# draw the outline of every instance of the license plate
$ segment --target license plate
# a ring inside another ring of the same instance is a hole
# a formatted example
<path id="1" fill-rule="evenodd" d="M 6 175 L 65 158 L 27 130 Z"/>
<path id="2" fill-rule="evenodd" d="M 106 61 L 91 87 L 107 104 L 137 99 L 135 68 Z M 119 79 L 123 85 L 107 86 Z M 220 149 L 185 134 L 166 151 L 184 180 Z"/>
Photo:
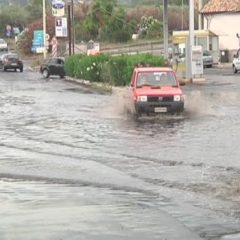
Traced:
<path id="1" fill-rule="evenodd" d="M 167 112 L 167 108 L 165 107 L 155 107 L 154 110 L 155 113 L 160 113 Z"/>
<path id="2" fill-rule="evenodd" d="M 14 66 L 18 65 L 15 63 L 10 64 L 13 66 Z"/>

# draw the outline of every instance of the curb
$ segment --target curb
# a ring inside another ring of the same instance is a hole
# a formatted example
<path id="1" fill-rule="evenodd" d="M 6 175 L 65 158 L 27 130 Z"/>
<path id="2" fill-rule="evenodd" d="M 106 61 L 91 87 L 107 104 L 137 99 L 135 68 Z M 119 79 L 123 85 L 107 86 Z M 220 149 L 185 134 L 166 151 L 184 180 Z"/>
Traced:
<path id="1" fill-rule="evenodd" d="M 113 89 L 113 87 L 107 84 L 98 83 L 96 82 L 92 82 L 88 80 L 80 79 L 72 78 L 74 77 L 65 76 L 65 81 L 66 81 L 78 84 L 88 89 L 88 90 L 92 90 L 94 92 L 98 92 L 100 94 L 107 94 L 112 93 Z"/>

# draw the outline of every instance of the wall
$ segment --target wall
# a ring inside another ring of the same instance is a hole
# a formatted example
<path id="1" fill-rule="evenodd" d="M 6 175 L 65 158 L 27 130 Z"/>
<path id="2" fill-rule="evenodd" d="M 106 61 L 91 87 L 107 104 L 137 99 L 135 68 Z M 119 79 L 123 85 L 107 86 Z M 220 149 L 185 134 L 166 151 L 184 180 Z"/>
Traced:
<path id="1" fill-rule="evenodd" d="M 219 46 L 220 50 L 225 50 L 225 49 L 229 50 L 230 54 L 230 55 L 234 52 L 239 48 L 239 40 L 236 36 L 236 32 L 240 34 L 240 27 L 239 23 L 240 19 L 240 13 L 221 13 L 209 16 L 208 17 L 208 22 L 205 15 L 204 20 L 204 29 L 208 29 L 215 33 L 215 34 L 219 35 Z"/>

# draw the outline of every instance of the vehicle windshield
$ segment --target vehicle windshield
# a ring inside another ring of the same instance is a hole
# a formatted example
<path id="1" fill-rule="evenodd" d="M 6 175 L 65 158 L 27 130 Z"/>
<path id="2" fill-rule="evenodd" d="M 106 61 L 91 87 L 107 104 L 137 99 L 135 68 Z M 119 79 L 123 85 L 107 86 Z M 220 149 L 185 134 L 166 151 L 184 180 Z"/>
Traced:
<path id="1" fill-rule="evenodd" d="M 203 51 L 203 56 L 211 56 L 210 52 L 206 51 Z"/>
<path id="2" fill-rule="evenodd" d="M 177 86 L 177 82 L 175 76 L 172 72 L 167 72 L 167 71 L 165 72 L 142 72 L 138 74 L 136 86 L 139 88 L 145 86 L 155 87 L 172 86 Z"/>
<path id="3" fill-rule="evenodd" d="M 17 59 L 19 58 L 18 55 L 14 54 L 10 54 L 12 55 L 7 55 L 7 58 L 8 60 Z"/>
<path id="4" fill-rule="evenodd" d="M 5 44 L 6 43 L 5 40 L 1 39 L 0 40 L 0 44 Z"/>
<path id="5" fill-rule="evenodd" d="M 4 53 L 8 52 L 8 49 L 6 48 L 0 48 L 0 53 Z"/>

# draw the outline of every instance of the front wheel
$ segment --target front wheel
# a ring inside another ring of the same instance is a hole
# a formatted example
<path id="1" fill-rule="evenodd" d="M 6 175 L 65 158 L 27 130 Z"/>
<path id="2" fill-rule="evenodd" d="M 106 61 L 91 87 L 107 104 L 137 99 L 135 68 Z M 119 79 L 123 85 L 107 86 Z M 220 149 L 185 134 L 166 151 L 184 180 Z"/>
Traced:
<path id="1" fill-rule="evenodd" d="M 43 73 L 44 78 L 48 78 L 49 76 L 49 71 L 46 69 L 44 69 L 42 75 Z"/>

